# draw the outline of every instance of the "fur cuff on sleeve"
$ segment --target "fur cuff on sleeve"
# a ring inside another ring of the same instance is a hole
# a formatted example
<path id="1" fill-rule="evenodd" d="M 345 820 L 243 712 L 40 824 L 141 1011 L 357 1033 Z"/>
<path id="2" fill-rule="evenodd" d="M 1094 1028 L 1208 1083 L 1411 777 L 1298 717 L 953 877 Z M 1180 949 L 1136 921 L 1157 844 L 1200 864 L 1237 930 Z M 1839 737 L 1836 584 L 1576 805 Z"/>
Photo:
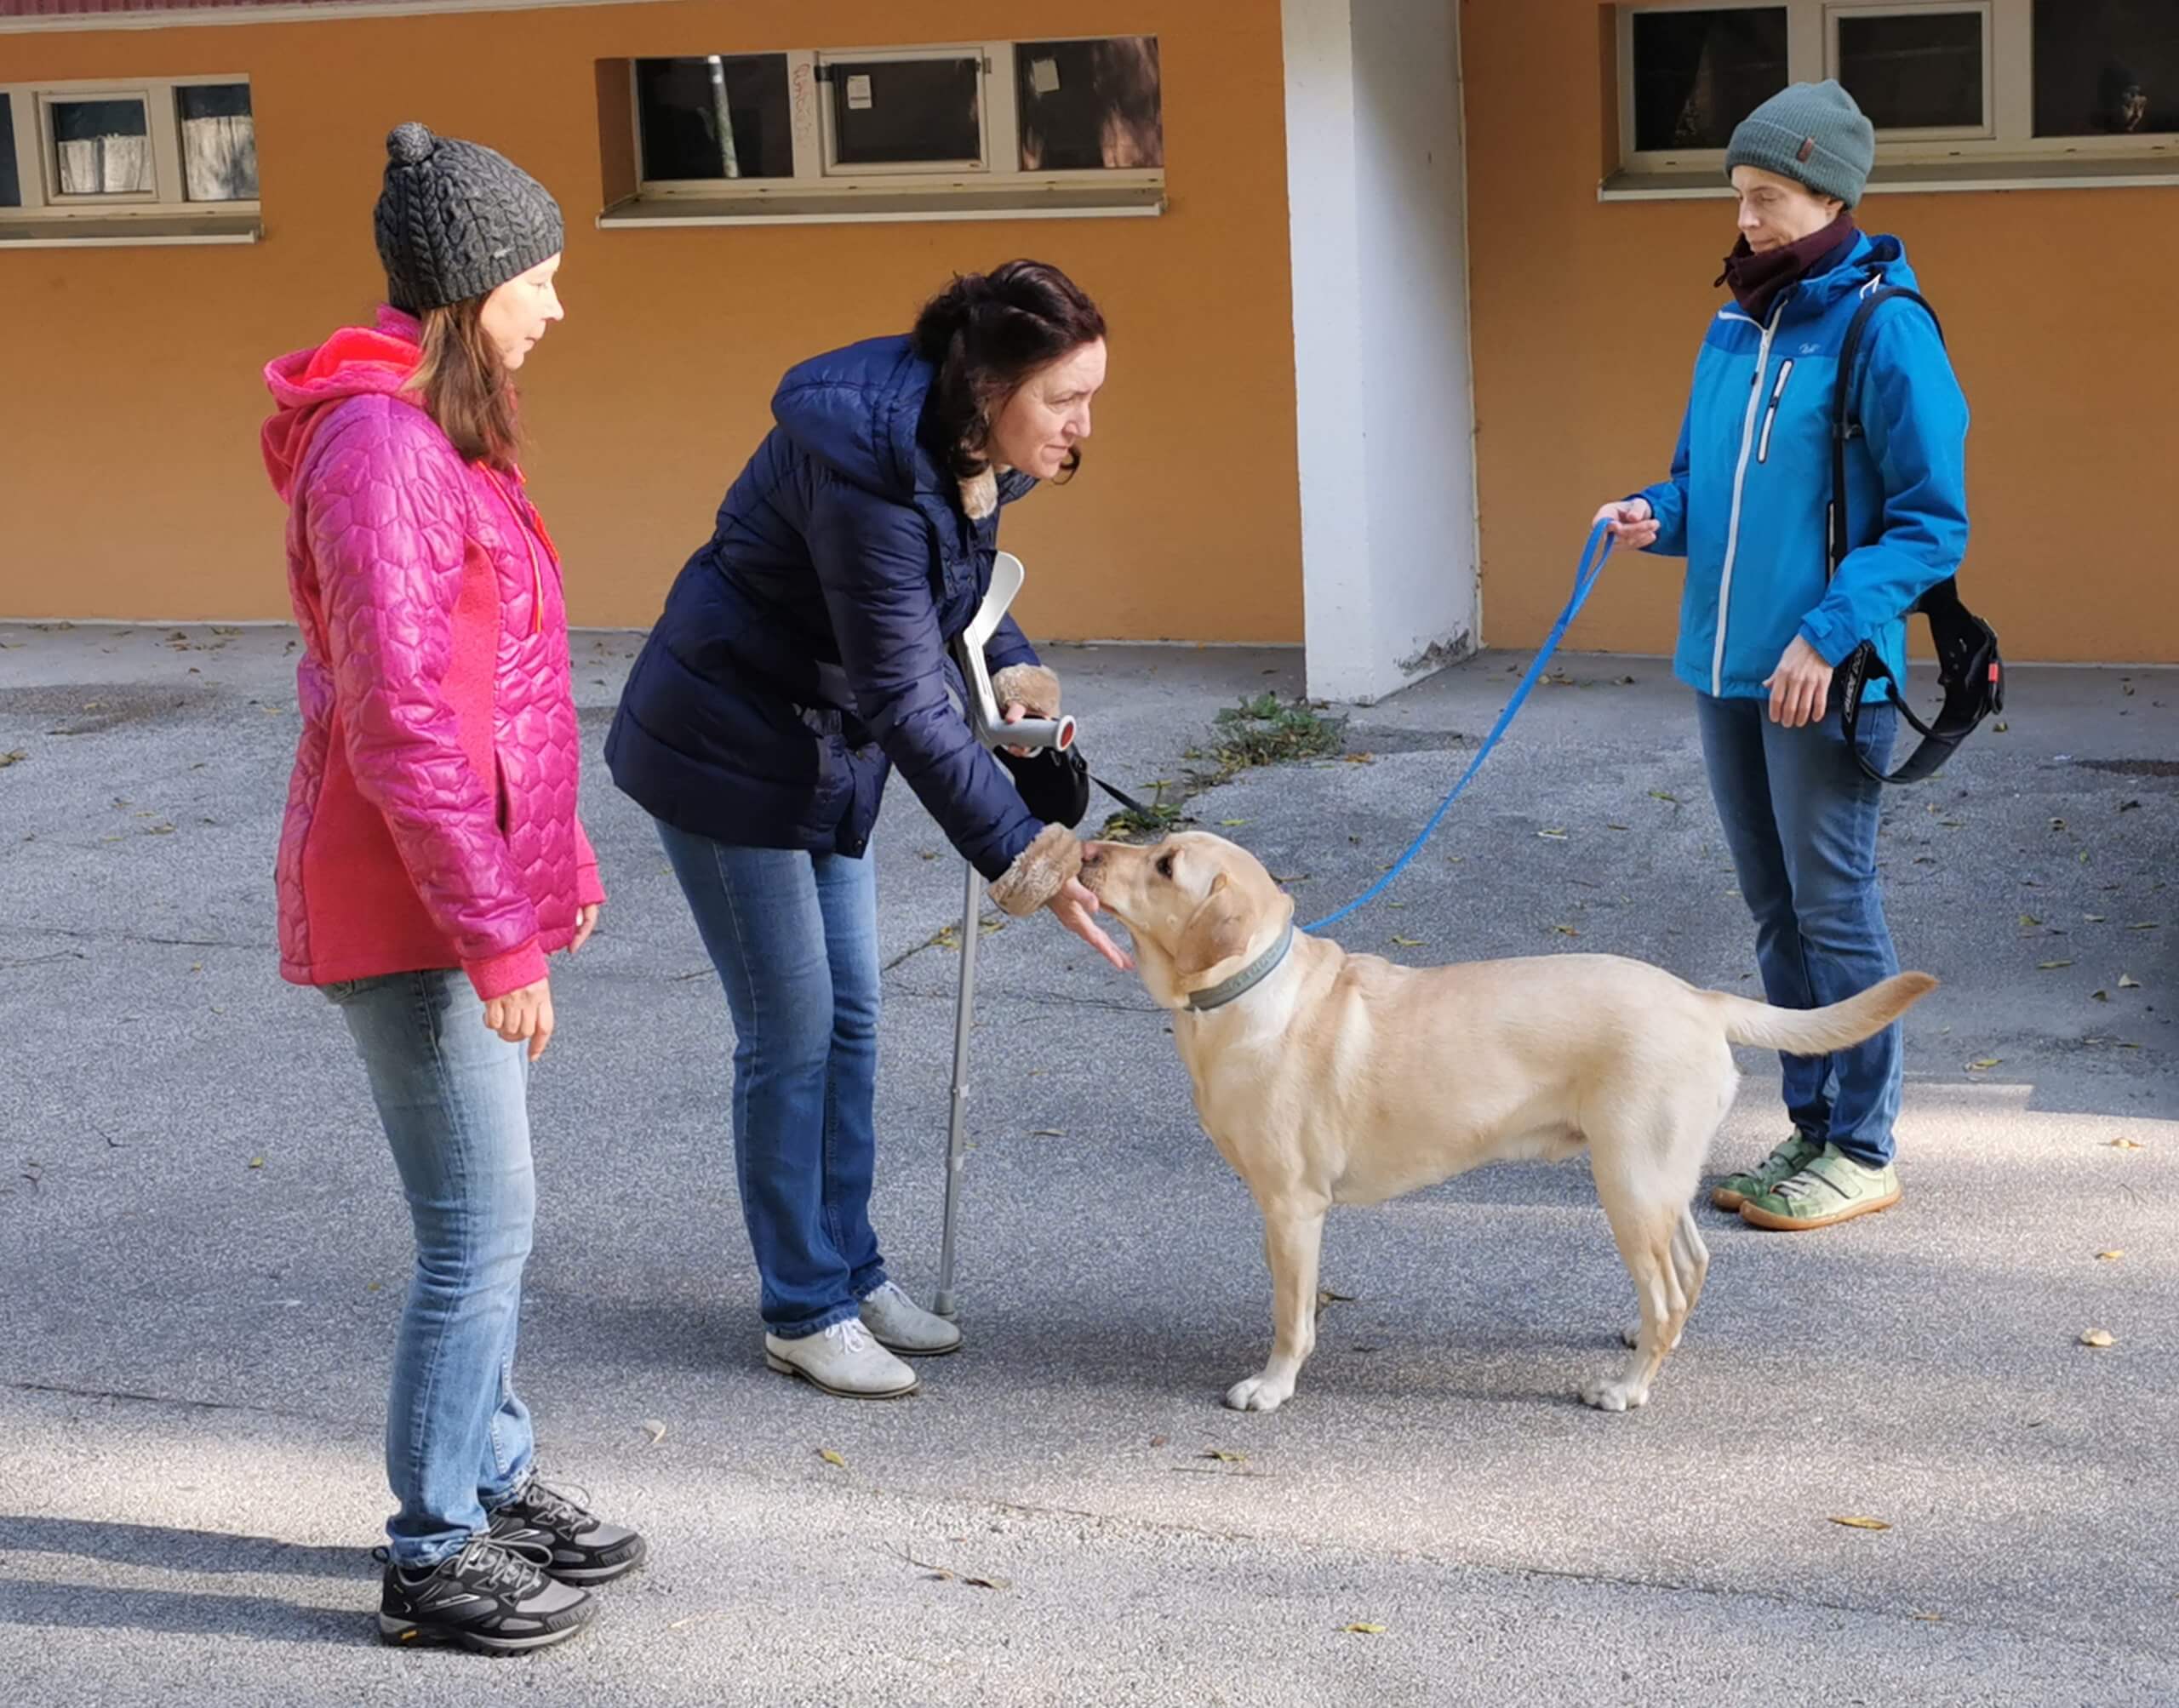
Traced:
<path id="1" fill-rule="evenodd" d="M 995 471 L 987 466 L 976 474 L 961 480 L 959 486 L 964 512 L 971 522 L 981 521 L 995 512 L 999 507 L 998 480 Z"/>
<path id="2" fill-rule="evenodd" d="M 1049 824 L 1015 860 L 1004 874 L 991 883 L 989 892 L 993 900 L 1010 917 L 1022 917 L 1045 905 L 1069 880 L 1078 876 L 1081 865 L 1081 843 L 1072 831 L 1061 825 Z"/>
<path id="3" fill-rule="evenodd" d="M 1029 715 L 1042 718 L 1057 717 L 1061 711 L 1061 687 L 1055 673 L 1043 665 L 1022 664 L 1005 666 L 993 675 L 993 692 L 1002 711 L 1010 703 L 1021 703 Z"/>

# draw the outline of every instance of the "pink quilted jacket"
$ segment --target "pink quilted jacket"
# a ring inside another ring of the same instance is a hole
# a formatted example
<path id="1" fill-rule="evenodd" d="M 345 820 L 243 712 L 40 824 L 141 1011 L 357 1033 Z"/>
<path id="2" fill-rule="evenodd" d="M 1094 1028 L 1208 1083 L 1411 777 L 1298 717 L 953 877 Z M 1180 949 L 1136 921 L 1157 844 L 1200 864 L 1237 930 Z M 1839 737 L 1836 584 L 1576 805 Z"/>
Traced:
<path id="1" fill-rule="evenodd" d="M 319 347 L 275 360 L 265 374 L 279 408 L 263 429 L 266 466 L 291 512 L 287 540 L 291 597 L 304 645 L 296 679 L 303 723 L 279 848 L 277 874 L 283 977 L 308 985 L 458 964 L 485 1001 L 544 978 L 546 956 L 572 941 L 578 906 L 603 900 L 594 856 L 577 816 L 580 745 L 558 557 L 518 477 L 464 462 L 431 419 L 401 391 L 419 359 L 417 322 L 386 308 L 373 329 L 346 328 Z"/>

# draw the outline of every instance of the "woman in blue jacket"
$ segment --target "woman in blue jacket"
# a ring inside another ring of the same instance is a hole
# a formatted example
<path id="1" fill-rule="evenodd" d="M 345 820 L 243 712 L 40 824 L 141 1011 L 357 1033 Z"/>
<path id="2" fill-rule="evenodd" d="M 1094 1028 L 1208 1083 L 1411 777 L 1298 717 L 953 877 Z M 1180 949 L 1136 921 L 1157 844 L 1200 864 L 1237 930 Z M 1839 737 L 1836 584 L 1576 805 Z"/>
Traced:
<path id="1" fill-rule="evenodd" d="M 1688 561 L 1674 671 L 1694 688 L 1710 786 L 1757 930 L 1758 961 L 1770 1003 L 1804 1008 L 1844 999 L 1898 970 L 1874 865 L 1880 789 L 1848 748 L 1832 685 L 1833 670 L 1864 642 L 1904 681 L 1904 617 L 1919 596 L 1957 571 L 1967 542 L 1964 462 L 1968 412 L 1933 319 L 1916 303 L 1892 300 L 1873 311 L 1852 374 L 1838 373 L 1841 340 L 1863 296 L 1881 286 L 1916 287 L 1897 239 L 1859 232 L 1852 215 L 1874 158 L 1873 129 L 1839 84 L 1793 85 L 1753 111 L 1731 136 L 1726 165 L 1738 200 L 1740 238 L 1724 268 L 1733 298 L 1709 323 L 1668 479 L 1598 512 L 1628 543 Z M 1766 1229 L 1810 1230 L 1891 1207 L 1902 1195 L 1892 1157 L 1903 1075 L 1897 1025 L 1832 1058 L 1783 1057 L 1783 1094 L 1794 1130 L 1759 1167 L 1719 1181 L 1713 1202 Z M 1826 523 L 1831 486 L 1830 412 L 1839 383 L 1850 385 L 1863 432 L 1847 450 L 1850 551 L 1828 576 Z M 1897 714 L 1873 678 L 1857 724 L 1862 757 L 1884 769 Z"/>
<path id="2" fill-rule="evenodd" d="M 952 1352 L 961 1335 L 889 1282 L 869 1220 L 880 975 L 870 841 L 888 771 L 896 768 L 1011 916 L 1046 908 L 1118 967 L 1130 964 L 1097 925 L 1072 831 L 1038 821 L 948 696 L 948 646 L 966 628 L 990 581 L 1001 506 L 1077 466 L 1106 365 L 1103 318 L 1090 299 L 1054 267 L 1021 260 L 957 281 L 924 308 L 912 334 L 865 340 L 790 369 L 772 401 L 775 424 L 725 496 L 713 534 L 683 569 L 626 687 L 605 751 L 615 781 L 650 813 L 725 989 L 735 1026 L 733 1128 L 741 1202 L 761 1278 L 766 1363 L 842 1397 L 895 1397 L 918 1385 L 900 1357 Z M 986 649 L 1008 716 L 1057 716 L 1060 688 L 1009 616 Z"/>

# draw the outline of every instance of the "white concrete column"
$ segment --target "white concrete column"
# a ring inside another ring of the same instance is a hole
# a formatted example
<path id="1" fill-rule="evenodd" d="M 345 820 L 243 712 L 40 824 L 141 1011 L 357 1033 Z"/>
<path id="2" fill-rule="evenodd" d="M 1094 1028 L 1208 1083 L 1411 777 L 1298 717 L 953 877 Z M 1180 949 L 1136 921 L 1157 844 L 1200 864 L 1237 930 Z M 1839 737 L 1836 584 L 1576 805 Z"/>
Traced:
<path id="1" fill-rule="evenodd" d="M 1307 678 L 1312 694 L 1363 703 L 1380 698 L 1473 650 L 1479 626 L 1472 391 L 1468 346 L 1462 140 L 1456 0 L 1282 0 Z"/>

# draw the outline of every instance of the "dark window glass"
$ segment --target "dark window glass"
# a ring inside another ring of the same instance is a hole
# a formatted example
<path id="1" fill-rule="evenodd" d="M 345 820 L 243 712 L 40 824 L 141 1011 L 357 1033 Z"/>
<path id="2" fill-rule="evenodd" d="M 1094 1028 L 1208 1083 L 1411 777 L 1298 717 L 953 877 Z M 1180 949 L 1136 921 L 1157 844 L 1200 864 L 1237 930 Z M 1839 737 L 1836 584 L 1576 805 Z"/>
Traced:
<path id="1" fill-rule="evenodd" d="M 2035 0 L 2033 20 L 2033 106 L 2034 134 L 2040 138 L 2179 133 L 2179 6 L 2171 0 Z"/>
<path id="2" fill-rule="evenodd" d="M 1158 47 L 1152 36 L 1099 39 L 1021 43 L 1015 49 L 1017 111 L 1021 126 L 1021 166 L 1025 172 L 1162 168 L 1164 164 Z"/>
<path id="3" fill-rule="evenodd" d="M 1734 128 L 1754 106 L 1787 86 L 1787 12 L 1782 7 L 1638 14 L 1633 20 L 1634 146 L 1642 151 L 1677 151 L 1725 148 Z"/>
<path id="4" fill-rule="evenodd" d="M 11 98 L 6 92 L 0 92 L 0 207 L 18 207 L 21 205 L 20 179 L 14 139 Z"/>
<path id="5" fill-rule="evenodd" d="M 834 163 L 843 167 L 980 161 L 982 157 L 981 106 L 982 61 L 977 57 L 831 62 L 826 67 L 834 124 Z"/>
<path id="6" fill-rule="evenodd" d="M 1863 18 L 1839 14 L 1839 78 L 1879 131 L 1946 129 L 1980 129 L 1985 126 L 1982 19 L 1979 12 Z"/>
<path id="7" fill-rule="evenodd" d="M 786 178 L 792 176 L 792 142 L 786 55 L 765 54 L 645 60 L 637 61 L 636 72 L 643 179 L 653 181 Z"/>

